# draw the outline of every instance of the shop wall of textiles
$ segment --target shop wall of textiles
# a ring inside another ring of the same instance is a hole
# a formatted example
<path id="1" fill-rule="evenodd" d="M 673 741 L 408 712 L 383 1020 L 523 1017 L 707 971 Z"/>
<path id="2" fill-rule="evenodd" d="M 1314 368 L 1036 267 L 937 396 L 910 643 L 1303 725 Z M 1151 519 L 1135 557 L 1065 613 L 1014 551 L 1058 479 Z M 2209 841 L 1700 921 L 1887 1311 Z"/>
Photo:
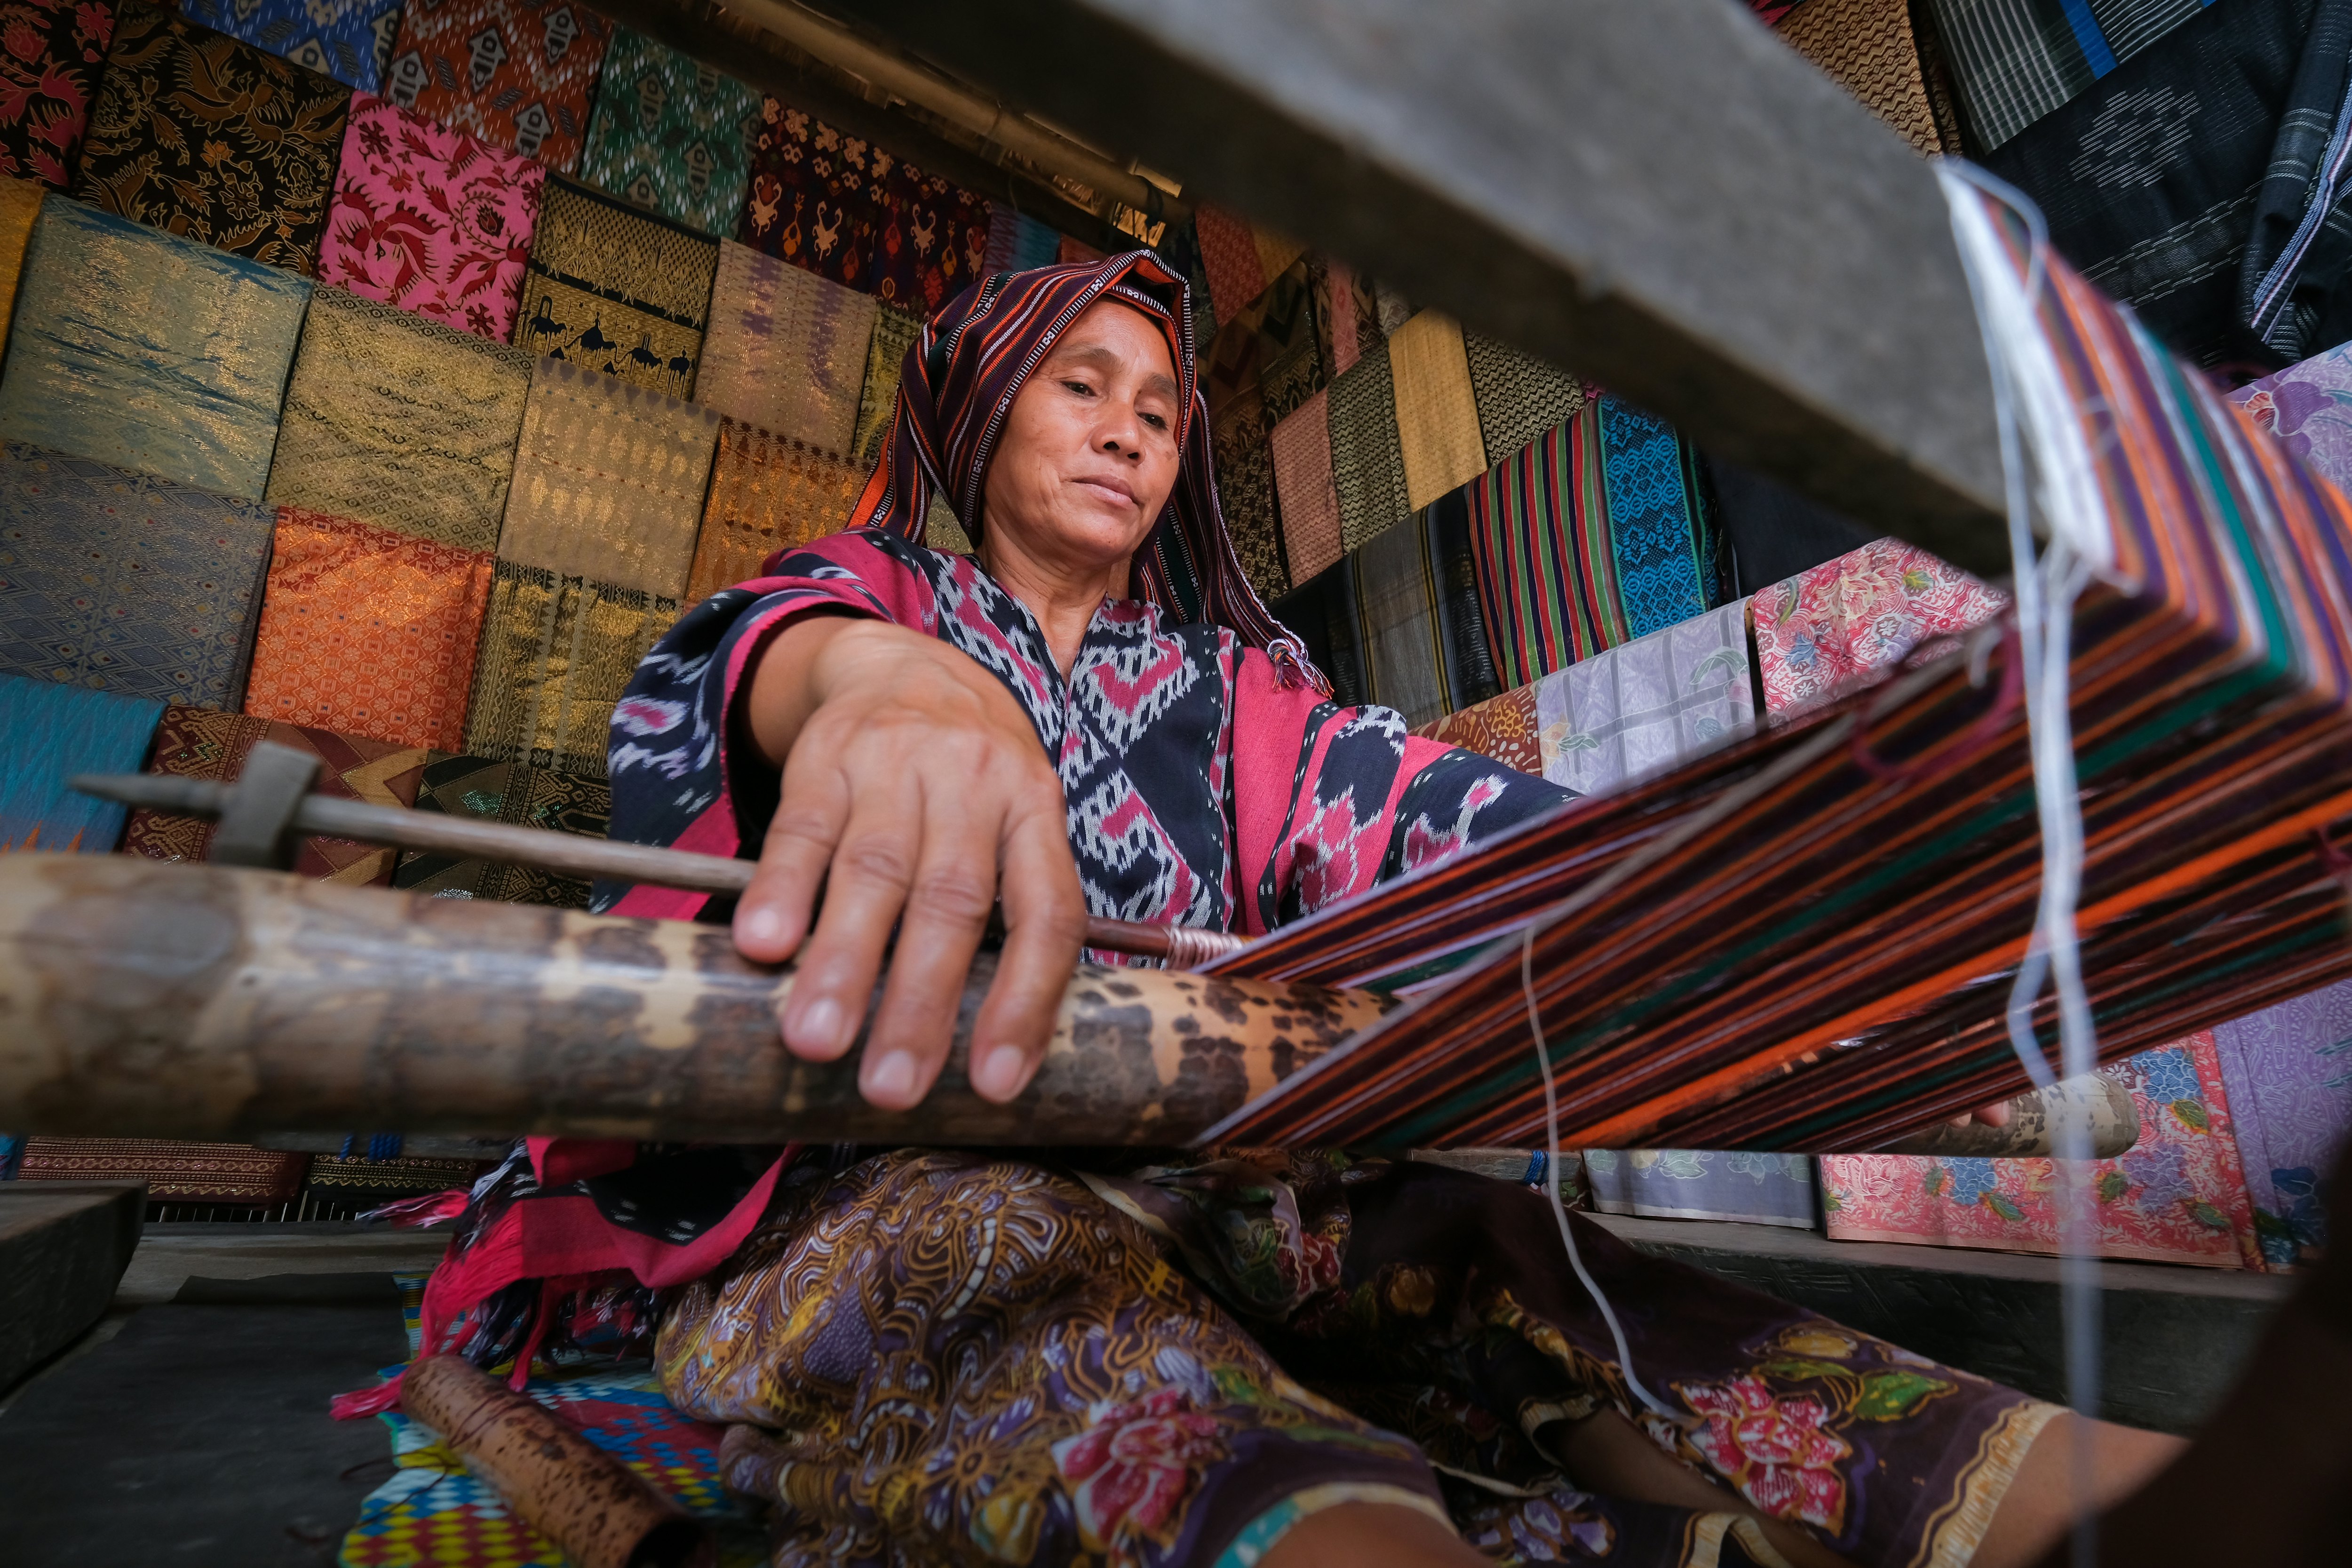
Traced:
<path id="1" fill-rule="evenodd" d="M 49 790 L 69 773 L 150 771 L 225 782 L 264 737 L 315 752 L 326 790 L 351 799 L 600 835 L 607 725 L 635 664 L 682 610 L 785 546 L 842 528 L 876 456 L 919 319 L 985 273 L 1092 255 L 1085 244 L 565 0 L 12 2 L 0 56 L 0 720 L 24 765 L 0 779 L 0 845 L 202 859 L 205 825 Z M 1774 724 L 2000 614 L 2000 590 L 1715 459 L 1643 409 L 1210 202 L 1181 223 L 1133 226 L 1193 281 L 1219 492 L 1245 572 L 1348 700 L 1393 706 L 1417 729 L 1591 795 L 1657 771 L 1749 726 Z M 1753 0 L 1766 23 L 1927 154 L 1966 153 L 2039 201 L 2059 249 L 2332 480 L 2352 484 L 2352 192 L 2341 184 L 2352 97 L 2352 0 Z M 2115 1257 L 2272 1270 L 2310 1259 L 2326 1240 L 2319 1175 L 2352 1119 L 2352 984 L 2148 1051 L 2111 1068 L 2140 1112 L 2140 1142 L 2096 1174 L 2102 1249 Z M 1820 1228 L 1833 1237 L 2055 1250 L 2049 1162 L 1591 1150 L 1578 1163 L 1586 1203 L 1610 1212 Z M 329 1152 L 38 1137 L 0 1144 L 15 1179 L 141 1175 L 166 1218 L 337 1218 L 464 1183 L 479 1166 L 359 1129 Z M 444 854 L 310 840 L 302 875 L 457 897 L 584 907 L 582 881 Z M 959 520 L 934 509 L 932 543 L 968 548 Z"/>

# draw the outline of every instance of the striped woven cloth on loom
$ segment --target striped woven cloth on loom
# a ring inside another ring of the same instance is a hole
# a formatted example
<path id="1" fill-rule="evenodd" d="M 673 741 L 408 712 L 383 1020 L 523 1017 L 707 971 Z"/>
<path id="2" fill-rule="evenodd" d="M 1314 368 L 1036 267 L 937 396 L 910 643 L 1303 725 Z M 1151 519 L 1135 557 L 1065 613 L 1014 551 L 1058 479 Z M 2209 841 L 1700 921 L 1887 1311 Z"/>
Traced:
<path id="1" fill-rule="evenodd" d="M 1536 997 L 1559 1081 L 1561 1137 L 1582 1146 L 1862 1148 L 2023 1087 L 2002 1023 L 2007 974 L 2022 956 L 2040 886 L 2040 857 L 2023 718 L 1998 649 L 1982 687 L 1956 653 L 1829 709 L 1527 826 L 1496 844 L 1273 935 L 1216 967 L 1223 973 L 1415 989 L 1415 1000 L 1208 1135 L 1246 1142 L 1525 1143 L 1545 1122 L 1519 973 L 1518 932 L 1569 894 L 1584 896 L 1530 936 Z M 2073 712 L 2084 805 L 2083 969 L 2104 1056 L 2114 1060 L 2352 973 L 2340 932 L 2342 889 L 2320 864 L 2311 828 L 2352 815 L 2352 657 L 2341 607 L 2352 600 L 2352 502 L 2304 471 L 2068 268 L 2053 264 L 2039 312 L 2106 498 L 2114 564 L 2074 616 Z M 2055 1038 L 2053 997 L 2035 1013 L 2044 1041 Z M 2021 238 L 2004 227 L 2015 274 L 2025 271 Z"/>
<path id="2" fill-rule="evenodd" d="M 411 0 L 403 10 L 393 56 L 383 77 L 383 96 L 436 121 L 529 156 L 558 173 L 569 174 L 577 163 L 612 24 L 601 15 L 564 0 Z"/>
<path id="3" fill-rule="evenodd" d="M 0 379 L 0 437 L 75 454 L 227 496 L 258 500 L 267 480 L 282 395 L 312 285 L 282 270 L 151 228 L 78 202 L 45 201 L 26 260 L 10 331 L 7 374 Z"/>
<path id="4" fill-rule="evenodd" d="M 0 174 L 35 181 L 62 191 L 69 184 L 114 26 L 115 7 L 105 0 L 24 0 L 13 9 L 9 44 L 0 57 Z"/>
<path id="5" fill-rule="evenodd" d="M 181 0 L 182 15 L 366 93 L 377 90 L 397 32 L 402 0 Z"/>
<path id="6" fill-rule="evenodd" d="M 322 286 L 314 294 L 289 381 L 268 484 L 267 500 L 380 527 L 467 552 L 494 550 L 505 512 L 535 359 L 527 353 L 341 289 Z"/>
<path id="7" fill-rule="evenodd" d="M 1504 458 L 1469 488 L 1472 526 L 1483 607 L 1501 681 L 1514 688 L 1621 643 L 1703 614 L 1721 601 L 1719 546 L 1693 448 L 1664 425 L 1612 396 L 1601 396 L 1529 446 Z"/>
<path id="8" fill-rule="evenodd" d="M 244 708 L 247 714 L 417 746 L 453 750 L 461 744 L 476 653 L 494 563 L 488 552 L 468 551 L 303 509 L 280 508 Z"/>
<path id="9" fill-rule="evenodd" d="M 749 180 L 748 148 L 759 129 L 763 98 L 759 90 L 627 27 L 616 27 L 605 53 L 596 98 L 579 165 L 580 177 L 639 206 L 709 235 L 730 236 L 740 217 Z"/>
<path id="10" fill-rule="evenodd" d="M 677 600 L 501 560 L 496 566 L 467 723 L 466 750 L 473 754 L 527 763 L 604 779 L 613 712 L 638 663 L 679 616 Z"/>
<path id="11" fill-rule="evenodd" d="M 516 453 L 514 479 L 497 551 L 501 560 L 674 600 L 685 594 L 721 421 L 715 411 L 554 358 L 542 358 L 534 372 Z"/>
<path id="12" fill-rule="evenodd" d="M 164 710 L 146 772 L 229 784 L 237 778 L 253 746 L 265 740 L 317 755 L 322 763 L 312 788 L 317 794 L 383 806 L 408 807 L 415 803 L 424 767 L 435 753 L 426 749 L 242 715 L 174 704 Z M 319 835 L 299 838 L 292 870 L 299 876 L 349 885 L 385 885 L 391 881 L 396 850 Z M 214 822 L 142 807 L 131 812 L 123 838 L 122 850 L 169 862 L 205 860 L 216 826 Z"/>
<path id="13" fill-rule="evenodd" d="M 683 399 L 692 397 L 718 260 L 716 241 L 577 183 L 555 178 L 545 185 L 513 340 L 516 346 L 615 376 L 656 393 Z"/>
<path id="14" fill-rule="evenodd" d="M 2009 608 L 2009 596 L 1916 547 L 1885 538 L 1759 592 L 1748 604 L 1766 710 L 1777 720 L 1833 698 L 1841 691 L 1902 660 L 1930 638 L 1958 635 L 1999 617 Z"/>
<path id="15" fill-rule="evenodd" d="M 320 279 L 501 344 L 511 339 L 547 171 L 533 160 L 362 91 L 353 100 L 319 270 Z"/>
<path id="16" fill-rule="evenodd" d="M 0 672 L 129 696 L 233 708 L 243 703 L 275 516 L 261 503 L 225 498 L 83 458 L 12 442 L 0 449 Z"/>
<path id="17" fill-rule="evenodd" d="M 1417 510 L 1479 476 L 1488 468 L 1462 331 L 1458 323 L 1438 312 L 1423 310 L 1389 339 L 1401 450 L 1409 503 Z"/>
<path id="18" fill-rule="evenodd" d="M 1465 499 L 1457 494 L 1444 498 L 1347 558 L 1354 581 L 1352 600 L 1367 679 L 1366 700 L 1398 710 L 1411 726 L 1490 698 L 1498 689 L 1479 615 Z"/>
<path id="19" fill-rule="evenodd" d="M 431 757 L 420 773 L 414 805 L 418 810 L 597 837 L 605 837 L 610 815 L 610 789 L 606 782 L 513 762 L 464 754 Z M 392 881 L 394 888 L 436 897 L 470 898 L 585 910 L 589 902 L 590 881 L 551 870 L 426 849 L 402 850 Z"/>
<path id="20" fill-rule="evenodd" d="M 34 1136 L 27 1140 L 16 1176 L 22 1181 L 145 1181 L 150 1202 L 194 1202 L 271 1207 L 297 1197 L 310 1158 L 307 1154 L 232 1143 Z"/>
<path id="21" fill-rule="evenodd" d="M 720 421 L 716 463 L 684 600 L 696 604 L 719 590 L 757 576 L 767 557 L 781 549 L 843 530 L 865 483 L 866 474 L 828 453 L 729 419 Z"/>
<path id="22" fill-rule="evenodd" d="M 1343 547 L 1352 552 L 1412 513 L 1397 420 L 1393 375 L 1386 341 L 1362 353 L 1353 368 L 1335 379 L 1328 390 L 1331 463 L 1339 508 Z"/>
<path id="23" fill-rule="evenodd" d="M 110 854 L 122 834 L 127 808 L 68 788 L 66 780 L 79 773 L 133 773 L 142 768 L 164 706 L 159 700 L 126 698 L 72 685 L 0 675 L 0 733 L 8 737 L 12 763 L 0 780 L 0 852 L 41 850 Z"/>
<path id="24" fill-rule="evenodd" d="M 840 456 L 850 452 L 879 306 L 873 298 L 731 241 L 721 241 L 707 331 L 696 387 L 696 400 L 734 420 Z"/>
<path id="25" fill-rule="evenodd" d="M 126 0 L 118 9 L 113 37 L 71 190 L 77 198 L 122 216 L 305 276 L 316 274 L 352 90 L 336 80 L 137 0 Z"/>

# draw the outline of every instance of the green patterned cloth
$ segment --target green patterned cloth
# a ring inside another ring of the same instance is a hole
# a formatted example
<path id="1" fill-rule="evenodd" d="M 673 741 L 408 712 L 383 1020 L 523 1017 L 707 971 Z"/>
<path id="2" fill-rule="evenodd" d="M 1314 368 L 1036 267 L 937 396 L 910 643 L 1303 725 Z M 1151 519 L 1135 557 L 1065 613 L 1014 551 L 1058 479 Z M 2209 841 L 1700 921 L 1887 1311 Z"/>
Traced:
<path id="1" fill-rule="evenodd" d="M 627 28 L 616 28 L 607 54 L 578 176 L 643 207 L 714 236 L 732 237 L 741 215 L 749 176 L 748 140 L 757 132 L 763 100 L 761 92 Z"/>

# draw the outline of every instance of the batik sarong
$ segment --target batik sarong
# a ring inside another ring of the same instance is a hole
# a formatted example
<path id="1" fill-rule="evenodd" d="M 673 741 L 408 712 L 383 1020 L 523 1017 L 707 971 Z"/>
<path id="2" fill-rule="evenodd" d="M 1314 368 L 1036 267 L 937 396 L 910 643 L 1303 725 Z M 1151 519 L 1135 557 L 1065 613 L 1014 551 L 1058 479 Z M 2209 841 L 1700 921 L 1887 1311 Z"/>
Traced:
<path id="1" fill-rule="evenodd" d="M 871 269 L 862 287 L 883 302 L 928 317 L 975 281 L 984 262 L 988 233 L 987 203 L 954 184 L 900 159 L 881 174 L 883 195 L 874 235 Z M 878 167 L 887 155 L 877 150 L 872 157 Z"/>
<path id="2" fill-rule="evenodd" d="M 1748 603 L 1766 710 L 1778 719 L 1833 698 L 1872 673 L 1898 662 L 1931 638 L 1959 634 L 1993 619 L 2009 607 L 2008 596 L 1919 549 L 1888 538 L 1758 593 Z"/>
<path id="3" fill-rule="evenodd" d="M 270 509 L 257 502 L 232 500 L 79 458 L 12 442 L 0 449 L 0 672 L 131 697 L 234 708 L 242 703 L 274 521 Z"/>
<path id="4" fill-rule="evenodd" d="M 728 239 L 719 243 L 716 280 L 696 384 L 696 400 L 735 420 L 844 457 L 851 450 L 878 308 L 873 298 Z"/>
<path id="5" fill-rule="evenodd" d="M 0 674 L 0 732 L 8 735 L 12 763 L 0 780 L 0 852 L 28 851 L 111 853 L 122 834 L 127 808 L 71 789 L 65 781 L 78 774 L 131 773 L 141 770 L 164 707 L 160 700 L 126 698 L 80 686 Z"/>
<path id="6" fill-rule="evenodd" d="M 35 181 L 8 178 L 0 180 L 0 344 L 5 342 L 27 250 L 44 203 L 47 187 Z"/>
<path id="7" fill-rule="evenodd" d="M 1811 0 L 1775 26 L 1781 39 L 1838 82 L 1925 155 L 1960 154 L 1957 126 L 1939 123 L 1937 102 L 1912 26 L 1909 0 Z"/>
<path id="8" fill-rule="evenodd" d="M 11 0 L 0 12 L 8 42 L 0 52 L 0 175 L 38 181 L 61 191 L 69 185 L 113 29 L 115 7 L 109 0 Z"/>
<path id="9" fill-rule="evenodd" d="M 182 15 L 366 93 L 377 91 L 398 30 L 403 0 L 181 0 Z"/>
<path id="10" fill-rule="evenodd" d="M 1524 686 L 1457 710 L 1417 729 L 1416 733 L 1483 755 L 1524 773 L 1541 775 L 1544 770 L 1534 686 Z"/>
<path id="11" fill-rule="evenodd" d="M 1355 578 L 1353 597 L 1369 685 L 1366 700 L 1400 711 L 1409 726 L 1424 725 L 1445 713 L 1486 700 L 1499 691 L 1479 610 L 1464 498 L 1446 497 L 1350 554 L 1347 563 Z"/>
<path id="12" fill-rule="evenodd" d="M 750 195 L 735 237 L 744 244 L 848 288 L 866 289 L 872 273 L 875 239 L 884 214 L 878 193 L 887 156 L 861 139 L 846 136 L 806 113 L 771 97 L 763 101 L 761 124 L 753 147 Z"/>
<path id="13" fill-rule="evenodd" d="M 1589 401 L 1586 387 L 1579 378 L 1484 334 L 1465 330 L 1463 333 L 1469 377 L 1484 448 L 1490 465 L 1498 464 L 1574 416 Z"/>
<path id="14" fill-rule="evenodd" d="M 1757 710 L 1747 623 L 1749 606 L 1743 600 L 1639 637 L 1556 671 L 1535 684 L 1535 699 L 1544 777 L 1583 795 L 1600 795 L 1666 768 L 1753 725 Z"/>
<path id="15" fill-rule="evenodd" d="M 289 386 L 267 494 L 269 501 L 342 517 L 467 551 L 491 551 L 498 545 L 534 361 L 530 354 L 337 289 L 321 287 L 313 300 Z"/>
<path id="16" fill-rule="evenodd" d="M 906 357 L 920 335 L 922 319 L 908 312 L 886 307 L 877 310 L 849 457 L 855 464 L 870 468 L 877 462 L 888 436 Z"/>
<path id="17" fill-rule="evenodd" d="M 385 68 L 381 95 L 436 122 L 527 155 L 560 174 L 571 173 L 578 160 L 612 24 L 602 16 L 569 0 L 406 0 L 392 59 Z"/>
<path id="18" fill-rule="evenodd" d="M 1343 554 L 1341 520 L 1333 468 L 1327 389 L 1318 393 L 1271 431 L 1268 439 L 1286 563 L 1293 578 L 1303 583 L 1337 563 Z"/>
<path id="19" fill-rule="evenodd" d="M 749 153 L 761 125 L 762 95 L 755 89 L 626 27 L 620 27 L 609 44 L 579 169 L 580 178 L 634 204 L 712 237 L 732 237 L 743 209 L 749 177 Z"/>
<path id="20" fill-rule="evenodd" d="M 604 837 L 610 814 L 610 790 L 605 782 L 518 763 L 462 754 L 432 758 L 422 770 L 415 804 L 418 810 L 596 837 Z M 446 850 L 403 850 L 392 881 L 394 888 L 436 897 L 470 898 L 585 910 L 590 881 L 545 868 L 463 856 Z"/>
<path id="21" fill-rule="evenodd" d="M 2232 392 L 2229 399 L 2277 437 L 2300 462 L 2343 489 L 2352 489 L 2352 344 L 2326 351 Z"/>
<path id="22" fill-rule="evenodd" d="M 315 754 L 322 763 L 312 787 L 315 793 L 389 808 L 413 805 L 423 769 L 432 754 L 427 749 L 205 709 L 173 705 L 163 715 L 148 772 L 226 784 L 236 780 L 253 746 L 264 740 Z M 389 847 L 319 836 L 299 837 L 292 870 L 299 876 L 352 886 L 389 884 L 397 851 Z M 217 824 L 191 816 L 163 813 L 142 807 L 131 812 L 123 840 L 123 851 L 169 862 L 205 860 Z"/>
<path id="23" fill-rule="evenodd" d="M 517 451 L 515 477 L 498 549 L 501 560 L 674 600 L 684 595 L 713 461 L 721 416 L 710 410 L 548 357 L 534 374 Z"/>
<path id="24" fill-rule="evenodd" d="M 551 355 L 679 399 L 692 396 L 717 263 L 716 242 L 572 182 L 558 180 L 546 186 L 524 285 L 524 302 L 513 338 L 516 346 Z"/>
<path id="25" fill-rule="evenodd" d="M 1521 1560 L 1689 1564 L 1779 1562 L 1752 1521 L 1580 1492 L 1549 1455 L 1563 1426 L 1613 1408 L 1671 1456 L 1853 1562 L 1965 1562 L 2053 1407 L 1719 1279 L 1637 1252 L 1575 1215 L 1580 1253 L 1626 1329 L 1630 1365 L 1569 1267 L 1546 1199 L 1516 1184 L 1432 1167 L 1300 1153 L 1097 1176 L 969 1154 L 899 1151 L 835 1173 L 791 1172 L 760 1228 L 719 1273 L 680 1289 L 666 1314 L 656 1354 L 666 1393 L 687 1415 L 732 1426 L 720 1455 L 730 1486 L 779 1505 L 776 1562 L 1248 1563 L 1313 1511 L 1347 1502 L 1388 1502 L 1450 1520 L 1476 1548 Z"/>
<path id="26" fill-rule="evenodd" d="M 1760 1224 L 1811 1230 L 1819 1223 L 1814 1162 L 1811 1156 L 1772 1152 L 1674 1150 L 1586 1151 L 1581 1155 L 1590 1206 L 1599 1212 L 1640 1216 Z"/>
<path id="27" fill-rule="evenodd" d="M 613 711 L 638 663 L 679 616 L 678 601 L 502 561 L 497 564 L 468 712 L 466 749 L 471 754 L 604 778 Z"/>
<path id="28" fill-rule="evenodd" d="M 2203 1034 L 2126 1058 L 2105 1070 L 2130 1090 L 2139 1119 L 2138 1142 L 2120 1157 L 2092 1162 L 2083 1178 L 2096 1252 L 2103 1257 L 2228 1268 L 2259 1268 L 2261 1256 L 2222 1069 L 2211 1034 Z M 1932 1243 L 2013 1251 L 2056 1253 L 2062 1244 L 2061 1188 L 2053 1161 L 2042 1158 L 1965 1158 L 1867 1154 L 1822 1156 L 1821 1176 L 1827 1232 L 1834 1239 Z"/>
<path id="29" fill-rule="evenodd" d="M 131 0 L 122 5 L 72 189 L 75 197 L 124 216 L 305 276 L 316 273 L 352 90 L 341 83 L 228 37 Z"/>
<path id="30" fill-rule="evenodd" d="M 1340 512 L 1343 546 L 1351 552 L 1408 516 L 1412 510 L 1398 426 L 1391 359 L 1386 342 L 1365 352 L 1351 370 L 1335 378 L 1328 391 L 1331 460 Z"/>
<path id="31" fill-rule="evenodd" d="M 299 508 L 281 507 L 244 709 L 247 714 L 415 746 L 452 751 L 461 745 L 474 662 L 491 577 L 492 556 Z"/>
<path id="32" fill-rule="evenodd" d="M 0 437 L 68 452 L 227 496 L 257 500 L 265 489 L 284 389 L 311 284 L 283 270 L 158 231 L 76 202 L 45 203 L 16 300 L 6 376 L 0 379 Z"/>
<path id="33" fill-rule="evenodd" d="M 189 1202 L 272 1207 L 298 1196 L 309 1155 L 240 1144 L 165 1141 L 34 1136 L 28 1140 L 17 1174 L 24 1181 L 145 1181 L 150 1203 Z"/>
<path id="34" fill-rule="evenodd" d="M 2086 0 L 2055 5 L 2041 0 L 1931 0 L 1934 15 L 1979 151 L 1998 148 L 2019 132 L 2067 103 L 2130 57 L 2195 16 L 2210 0 Z"/>
<path id="35" fill-rule="evenodd" d="M 538 163 L 467 132 L 449 130 L 378 97 L 355 94 L 319 272 L 320 279 L 503 344 L 511 338 L 527 261 L 531 251 L 545 171 Z"/>
<path id="36" fill-rule="evenodd" d="M 696 604 L 719 590 L 758 576 L 764 561 L 778 549 L 803 543 L 844 529 L 866 479 L 865 470 L 849 466 L 829 453 L 729 419 L 720 421 L 717 458 L 684 600 Z"/>
<path id="37" fill-rule="evenodd" d="M 1483 474 L 1488 467 L 1461 328 L 1454 321 L 1433 311 L 1423 311 L 1389 338 L 1402 458 L 1409 503 L 1416 510 L 1432 505 L 1438 498 Z"/>
<path id="38" fill-rule="evenodd" d="M 2323 1191 L 2352 1128 L 2352 985 L 2340 984 L 2216 1027 L 2213 1031 L 2262 1262 L 2273 1270 L 2315 1264 L 2328 1245 L 2328 1207 L 2342 1205 L 2350 1195 Z"/>

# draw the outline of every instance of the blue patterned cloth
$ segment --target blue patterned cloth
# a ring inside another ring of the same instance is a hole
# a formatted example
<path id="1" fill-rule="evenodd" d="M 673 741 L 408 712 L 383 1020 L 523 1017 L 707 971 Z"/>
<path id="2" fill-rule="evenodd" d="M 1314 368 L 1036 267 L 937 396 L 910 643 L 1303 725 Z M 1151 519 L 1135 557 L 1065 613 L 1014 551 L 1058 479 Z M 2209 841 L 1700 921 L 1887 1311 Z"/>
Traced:
<path id="1" fill-rule="evenodd" d="M 363 91 L 379 92 L 383 70 L 398 29 L 403 0 L 183 0 L 180 14 Z"/>
<path id="2" fill-rule="evenodd" d="M 1611 395 L 1601 402 L 1609 516 L 1617 558 L 1620 596 L 1630 633 L 1636 638 L 1698 616 L 1718 604 L 1714 521 L 1707 514 L 1694 453 L 1669 425 Z"/>
<path id="3" fill-rule="evenodd" d="M 127 815 L 126 807 L 68 789 L 65 780 L 78 773 L 130 773 L 141 771 L 164 705 L 158 699 L 121 697 L 77 686 L 0 675 L 0 733 L 8 736 L 11 764 L 0 776 L 0 851 L 39 850 L 109 853 L 121 839 Z"/>
<path id="4" fill-rule="evenodd" d="M 234 256 L 68 200 L 46 201 L 28 249 L 10 331 L 5 379 L 0 379 L 0 438 L 75 454 L 224 495 L 258 500 L 264 491 L 277 434 L 281 399 L 312 285 L 274 266 Z"/>
<path id="5" fill-rule="evenodd" d="M 94 690 L 236 711 L 241 704 L 274 532 L 274 510 L 257 501 L 228 499 L 88 459 L 14 443 L 0 448 L 0 672 Z"/>

